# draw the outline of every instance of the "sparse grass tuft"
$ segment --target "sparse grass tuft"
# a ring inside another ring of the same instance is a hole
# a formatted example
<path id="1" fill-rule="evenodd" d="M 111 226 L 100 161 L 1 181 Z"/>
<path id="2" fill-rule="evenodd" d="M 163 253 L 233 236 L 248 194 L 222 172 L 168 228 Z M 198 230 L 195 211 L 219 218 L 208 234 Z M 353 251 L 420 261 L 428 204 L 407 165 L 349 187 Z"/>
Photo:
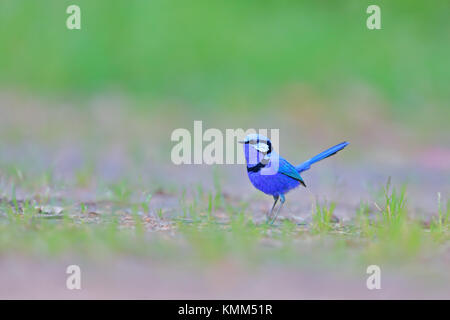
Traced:
<path id="1" fill-rule="evenodd" d="M 121 181 L 121 182 L 114 184 L 111 185 L 109 189 L 111 192 L 111 199 L 114 201 L 121 203 L 128 203 L 132 194 L 132 190 L 129 187 L 126 181 Z"/>
<path id="2" fill-rule="evenodd" d="M 332 220 L 333 214 L 335 207 L 335 203 L 331 202 L 328 206 L 326 203 L 324 205 L 320 205 L 318 201 L 316 201 L 315 206 L 315 211 L 312 216 L 312 231 L 315 233 L 322 233 L 330 231 L 333 227 Z"/>
<path id="3" fill-rule="evenodd" d="M 450 199 L 446 205 L 446 209 L 442 208 L 441 197 L 441 193 L 438 193 L 438 213 L 437 217 L 432 217 L 430 224 L 430 231 L 432 235 L 438 239 L 444 240 L 449 239 L 450 219 Z"/>
<path id="4" fill-rule="evenodd" d="M 391 183 L 390 178 L 383 190 L 385 202 L 383 210 L 378 207 L 379 211 L 380 209 L 382 219 L 378 222 L 386 226 L 396 226 L 400 225 L 405 222 L 407 212 L 406 207 L 406 188 L 407 187 L 403 186 L 399 194 L 394 187 L 391 191 Z"/>

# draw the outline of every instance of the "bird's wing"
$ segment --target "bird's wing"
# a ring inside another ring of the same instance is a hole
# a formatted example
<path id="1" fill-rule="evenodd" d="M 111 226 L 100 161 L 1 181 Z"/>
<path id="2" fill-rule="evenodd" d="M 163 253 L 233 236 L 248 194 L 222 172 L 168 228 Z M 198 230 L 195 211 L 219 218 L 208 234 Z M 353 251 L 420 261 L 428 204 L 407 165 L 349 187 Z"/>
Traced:
<path id="1" fill-rule="evenodd" d="M 304 181 L 298 172 L 295 167 L 286 160 L 280 157 L 279 160 L 279 165 L 278 172 L 290 177 L 298 181 L 304 186 L 306 187 L 306 185 Z"/>

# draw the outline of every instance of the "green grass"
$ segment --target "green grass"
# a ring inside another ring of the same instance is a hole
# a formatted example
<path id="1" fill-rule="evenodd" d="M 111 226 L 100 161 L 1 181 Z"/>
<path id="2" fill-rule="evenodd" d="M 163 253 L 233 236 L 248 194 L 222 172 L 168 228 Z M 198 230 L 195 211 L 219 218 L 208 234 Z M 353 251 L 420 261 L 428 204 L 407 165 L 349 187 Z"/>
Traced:
<path id="1" fill-rule="evenodd" d="M 335 208 L 335 203 L 330 203 L 329 207 L 325 204 L 326 205 L 321 205 L 316 201 L 315 207 L 315 211 L 313 214 L 313 219 L 312 228 L 313 232 L 320 233 L 326 232 L 332 230 L 333 226 L 332 222 L 333 212 Z"/>
<path id="2" fill-rule="evenodd" d="M 446 209 L 443 208 L 441 201 L 441 193 L 438 193 L 437 197 L 438 199 L 438 211 L 437 216 L 432 219 L 430 223 L 430 232 L 434 235 L 439 239 L 443 238 L 448 240 L 450 228 L 450 201 L 448 200 L 446 205 Z"/>
<path id="3" fill-rule="evenodd" d="M 449 96 L 447 76 L 450 72 L 447 58 L 450 52 L 450 45 L 447 40 L 449 2 L 441 0 L 430 3 L 418 0 L 378 1 L 382 9 L 382 30 L 368 31 L 365 25 L 367 7 L 372 1 L 347 0 L 338 5 L 333 1 L 267 1 L 263 2 L 231 0 L 218 2 L 199 0 L 187 2 L 178 0 L 130 1 L 85 0 L 69 1 L 42 0 L 37 3 L 25 0 L 5 0 L 0 3 L 0 37 L 3 49 L 0 53 L 0 83 L 7 87 L 24 88 L 35 92 L 55 94 L 86 95 L 119 90 L 139 96 L 149 97 L 158 101 L 175 99 L 188 106 L 229 108 L 242 105 L 258 107 L 268 105 L 267 99 L 278 96 L 296 84 L 306 84 L 312 91 L 333 97 L 360 84 L 374 89 L 378 97 L 392 102 L 392 112 L 407 116 L 430 106 L 430 102 L 445 111 Z M 78 4 L 82 11 L 82 31 L 70 31 L 65 28 L 65 10 L 69 4 Z"/>
<path id="4" fill-rule="evenodd" d="M 436 251 L 450 239 L 449 205 L 443 206 L 439 197 L 437 213 L 428 226 L 408 216 L 407 195 L 405 187 L 399 192 L 388 183 L 382 190 L 384 201 L 372 206 L 364 202 L 357 208 L 355 218 L 347 222 L 332 222 L 335 203 L 316 203 L 311 222 L 306 225 L 299 225 L 290 220 L 280 220 L 273 226 L 266 223 L 254 223 L 245 203 L 235 204 L 225 202 L 227 209 L 213 205 L 213 193 L 206 193 L 201 186 L 193 197 L 185 197 L 176 210 L 180 213 L 179 218 L 164 214 L 162 208 L 150 209 L 151 194 L 146 194 L 144 202 L 130 203 L 120 195 L 111 204 L 110 211 L 100 215 L 97 222 L 86 218 L 91 214 L 85 204 L 65 203 L 62 217 L 39 213 L 37 208 L 53 202 L 39 203 L 35 200 L 19 201 L 13 197 L 8 201 L 3 200 L 0 205 L 0 254 L 18 253 L 42 256 L 52 256 L 78 254 L 99 258 L 107 256 L 128 255 L 151 258 L 158 260 L 180 261 L 203 265 L 229 259 L 245 264 L 256 265 L 264 262 L 277 263 L 310 263 L 320 261 L 329 265 L 343 263 L 349 259 L 354 262 L 407 263 Z M 150 218 L 144 213 L 150 213 L 154 209 L 154 218 Z M 217 216 L 219 212 L 227 216 Z"/>

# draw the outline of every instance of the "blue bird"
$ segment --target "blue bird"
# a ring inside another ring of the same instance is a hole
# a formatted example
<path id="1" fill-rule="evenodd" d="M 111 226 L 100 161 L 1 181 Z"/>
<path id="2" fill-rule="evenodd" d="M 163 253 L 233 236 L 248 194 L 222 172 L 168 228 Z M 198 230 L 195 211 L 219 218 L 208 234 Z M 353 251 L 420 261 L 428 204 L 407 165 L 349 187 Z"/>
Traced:
<path id="1" fill-rule="evenodd" d="M 244 150 L 247 166 L 247 173 L 250 180 L 254 187 L 267 194 L 273 196 L 274 202 L 272 207 L 267 217 L 267 221 L 273 224 L 277 216 L 285 201 L 285 194 L 289 191 L 301 185 L 307 187 L 300 173 L 309 169 L 311 165 L 317 162 L 333 155 L 347 146 L 349 142 L 343 142 L 322 152 L 308 160 L 297 166 L 294 166 L 286 160 L 280 156 L 273 150 L 271 141 L 266 136 L 255 134 L 249 134 L 244 140 L 239 142 L 244 144 Z M 279 199 L 281 203 L 272 219 L 271 217 L 275 207 Z"/>

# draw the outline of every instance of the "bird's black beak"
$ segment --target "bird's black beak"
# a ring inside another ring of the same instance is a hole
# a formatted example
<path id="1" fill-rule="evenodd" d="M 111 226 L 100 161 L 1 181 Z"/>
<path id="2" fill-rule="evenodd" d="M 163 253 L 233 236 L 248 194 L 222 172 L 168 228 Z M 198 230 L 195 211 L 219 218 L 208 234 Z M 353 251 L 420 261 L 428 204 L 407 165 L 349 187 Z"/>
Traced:
<path id="1" fill-rule="evenodd" d="M 238 143 L 245 144 L 245 141 L 241 140 L 242 141 L 238 141 Z"/>

